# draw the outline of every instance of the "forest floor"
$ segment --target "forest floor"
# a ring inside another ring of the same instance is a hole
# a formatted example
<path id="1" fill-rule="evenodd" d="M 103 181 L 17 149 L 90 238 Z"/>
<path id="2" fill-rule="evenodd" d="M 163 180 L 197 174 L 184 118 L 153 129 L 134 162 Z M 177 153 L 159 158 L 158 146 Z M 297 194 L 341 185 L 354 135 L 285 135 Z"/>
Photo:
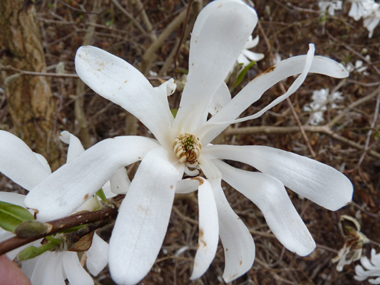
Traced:
<path id="1" fill-rule="evenodd" d="M 233 208 L 252 233 L 256 246 L 256 260 L 251 270 L 230 284 L 366 284 L 354 280 L 356 260 L 338 273 L 332 261 L 345 242 L 338 226 L 342 214 L 355 217 L 361 225 L 361 232 L 374 242 L 364 245 L 363 255 L 368 255 L 372 247 L 379 253 L 380 233 L 379 221 L 380 199 L 380 118 L 376 114 L 380 98 L 380 27 L 376 28 L 371 39 L 361 20 L 357 21 L 348 16 L 351 3 L 344 3 L 342 10 L 336 11 L 334 16 L 320 16 L 317 1 L 305 0 L 275 1 L 253 0 L 259 19 L 259 25 L 254 31 L 253 36 L 259 35 L 261 41 L 252 51 L 265 54 L 265 58 L 251 68 L 242 82 L 233 90 L 233 96 L 252 79 L 270 67 L 277 58 L 285 59 L 292 56 L 306 54 L 309 42 L 316 45 L 316 54 L 332 58 L 345 66 L 354 65 L 359 60 L 363 62 L 364 71 L 354 68 L 347 79 L 336 79 L 320 75 L 309 75 L 299 90 L 289 98 L 296 115 L 294 116 L 287 100 L 276 106 L 257 119 L 233 125 L 217 142 L 239 145 L 266 145 L 313 158 L 342 171 L 352 181 L 355 190 L 352 203 L 336 212 L 329 211 L 289 191 L 290 196 L 317 244 L 316 250 L 308 257 L 301 257 L 285 249 L 270 231 L 260 210 L 246 198 L 226 184 L 223 185 L 228 200 Z M 120 4 L 132 17 L 134 21 L 128 18 L 123 10 L 111 0 L 103 0 L 94 20 L 89 20 L 92 13 L 92 1 L 61 0 L 53 1 L 36 1 L 48 72 L 54 72 L 58 63 L 64 63 L 65 73 L 75 75 L 74 62 L 75 51 L 83 44 L 84 36 L 90 27 L 95 27 L 91 39 L 93 45 L 106 50 L 126 60 L 140 69 L 143 56 L 151 44 L 186 7 L 187 3 L 181 0 L 154 1 L 142 1 L 144 10 L 138 7 L 139 1 L 120 0 Z M 196 195 L 189 195 L 175 200 L 167 234 L 158 258 L 151 271 L 143 280 L 142 284 L 223 284 L 224 252 L 220 243 L 215 259 L 204 276 L 193 282 L 189 280 L 198 243 L 198 207 Z M 86 87 L 84 94 L 84 108 L 90 139 L 87 147 L 104 139 L 127 134 L 151 135 L 140 122 L 135 129 L 127 123 L 133 121 L 122 108 L 104 99 Z M 180 82 L 183 70 L 188 69 L 188 32 L 181 43 L 177 58 L 177 71 L 172 63 L 174 47 L 180 40 L 182 31 L 193 23 L 194 15 L 192 10 L 186 27 L 182 22 L 165 40 L 156 52 L 149 69 L 154 72 L 147 76 L 155 87 L 170 77 Z M 80 137 L 74 110 L 77 78 L 52 78 L 50 82 L 56 107 L 56 137 L 64 129 Z M 341 92 L 341 99 L 327 104 L 323 115 L 324 121 L 315 126 L 310 124 L 311 113 L 303 108 L 312 102 L 313 91 L 329 88 L 329 94 Z M 244 114 L 252 114 L 283 93 L 283 86 L 287 89 L 295 79 L 291 77 L 272 88 L 256 103 L 248 108 Z M 4 94 L 0 92 L 0 128 L 13 132 L 13 125 Z M 95 279 L 97 284 L 113 284 L 107 267 Z M 0 186 L 13 191 L 25 192 L 2 176 Z M 171 107 L 177 109 L 181 92 L 175 92 L 170 98 Z M 305 126 L 307 143 L 297 126 L 297 120 Z M 152 32 L 146 32 L 147 23 L 143 18 L 143 10 L 152 26 Z M 62 143 L 59 147 L 64 161 L 67 146 Z M 232 164 L 248 170 L 248 166 L 236 163 Z M 280 131 L 270 127 L 281 127 Z"/>

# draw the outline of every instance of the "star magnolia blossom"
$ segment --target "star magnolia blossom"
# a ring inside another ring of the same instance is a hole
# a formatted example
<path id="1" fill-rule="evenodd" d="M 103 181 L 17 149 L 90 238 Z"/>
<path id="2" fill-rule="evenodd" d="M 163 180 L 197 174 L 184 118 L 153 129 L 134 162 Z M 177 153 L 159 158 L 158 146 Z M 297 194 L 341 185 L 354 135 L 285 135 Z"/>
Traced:
<path id="1" fill-rule="evenodd" d="M 0 151 L 0 171 L 21 186 L 27 190 L 31 190 L 39 183 L 51 175 L 50 167 L 44 157 L 35 153 L 21 140 L 17 137 L 5 131 L 0 131 L 0 149 L 4 151 Z M 26 274 L 33 284 L 49 285 L 52 284 L 64 284 L 67 278 L 71 284 L 94 284 L 92 277 L 83 268 L 76 252 L 63 251 L 59 252 L 46 252 L 35 258 L 22 262 L 22 270 Z M 86 251 L 87 258 L 86 262 L 88 270 L 95 276 L 108 264 L 107 252 L 109 245 L 96 234 L 94 234 L 92 244 L 88 251 Z M 79 139 L 67 132 L 62 132 L 61 138 L 64 142 L 69 143 L 68 160 L 69 161 L 84 151 Z M 7 192 L 0 192 L 0 201 L 11 203 L 24 207 L 25 195 Z M 98 202 L 96 197 L 92 197 L 83 204 L 78 210 L 94 210 L 94 206 L 99 206 Z M 29 246 L 33 245 L 37 247 L 41 245 L 40 240 L 12 251 L 7 254 L 11 260 L 15 258 L 20 251 Z M 3 241 L 15 235 L 0 228 L 0 241 Z M 110 191 L 105 195 L 112 196 Z"/>
<path id="2" fill-rule="evenodd" d="M 196 255 L 191 280 L 200 277 L 207 269 L 215 256 L 219 235 L 224 246 L 226 263 L 223 278 L 228 282 L 239 277 L 251 268 L 255 257 L 255 245 L 248 229 L 230 207 L 221 187 L 222 179 L 252 200 L 262 211 L 271 230 L 286 248 L 304 257 L 315 249 L 315 242 L 287 195 L 284 185 L 301 195 L 330 210 L 337 210 L 351 201 L 353 189 L 349 180 L 337 170 L 314 160 L 291 153 L 264 146 L 244 146 L 210 145 L 213 139 L 232 123 L 257 118 L 297 90 L 309 72 L 341 78 L 349 75 L 343 66 L 330 59 L 314 55 L 314 46 L 310 45 L 307 55 L 293 57 L 280 62 L 253 80 L 232 99 L 224 101 L 213 117 L 207 120 L 213 97 L 231 98 L 224 80 L 245 45 L 257 22 L 257 16 L 254 10 L 239 0 L 220 0 L 209 3 L 200 13 L 195 23 L 191 38 L 188 76 L 177 115 L 173 118 L 166 98 L 175 88 L 173 81 L 169 81 L 156 88 L 136 69 L 125 61 L 102 50 L 91 46 L 81 47 L 77 52 L 75 60 L 76 70 L 81 79 L 97 93 L 126 109 L 148 127 L 156 139 L 134 136 L 124 136 L 102 141 L 87 150 L 77 158 L 62 167 L 34 188 L 25 200 L 26 206 L 38 210 L 37 216 L 43 220 L 63 217 L 78 207 L 79 201 L 94 193 L 121 168 L 140 160 L 140 165 L 119 210 L 119 214 L 110 240 L 109 265 L 112 277 L 117 283 L 132 284 L 139 282 L 150 270 L 160 250 L 168 225 L 175 193 L 188 193 L 198 189 L 199 211 L 199 245 Z M 278 82 L 300 73 L 288 91 L 259 112 L 244 118 L 236 119 L 245 109 L 260 98 L 264 92 Z M 253 166 L 261 172 L 250 172 L 237 169 L 226 164 L 221 159 L 240 161 Z M 182 180 L 184 173 L 195 178 Z M 206 178 L 197 176 L 200 168 Z"/>
<path id="3" fill-rule="evenodd" d="M 256 61 L 256 62 L 261 60 L 264 58 L 264 54 L 260 53 L 256 53 L 249 50 L 257 46 L 259 42 L 259 36 L 257 36 L 253 39 L 252 35 L 250 35 L 247 42 L 244 46 L 244 48 L 240 55 L 238 57 L 237 61 L 239 64 L 243 64 L 243 66 L 247 66 L 251 61 Z"/>
<path id="4" fill-rule="evenodd" d="M 362 281 L 367 280 L 365 279 L 373 277 L 376 279 L 370 279 L 367 281 L 371 284 L 380 284 L 380 253 L 376 253 L 375 249 L 371 249 L 371 259 L 369 259 L 365 256 L 360 259 L 361 265 L 356 265 L 355 270 L 356 275 L 354 276 L 355 280 Z"/>

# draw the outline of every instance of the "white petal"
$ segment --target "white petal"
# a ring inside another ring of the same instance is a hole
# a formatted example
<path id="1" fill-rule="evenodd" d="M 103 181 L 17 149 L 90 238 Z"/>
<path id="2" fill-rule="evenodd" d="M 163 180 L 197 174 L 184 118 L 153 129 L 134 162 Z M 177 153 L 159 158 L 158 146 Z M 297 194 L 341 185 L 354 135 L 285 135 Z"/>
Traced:
<path id="1" fill-rule="evenodd" d="M 353 192 L 353 188 L 352 184 L 348 178 L 340 172 L 332 167 L 309 158 L 281 150 L 264 146 L 210 146 L 202 149 L 204 154 L 208 154 L 219 159 L 228 159 L 242 162 L 250 165 L 262 172 L 277 178 L 286 186 L 300 195 L 330 210 L 335 211 L 351 202 Z"/>
<path id="2" fill-rule="evenodd" d="M 220 110 L 231 100 L 231 94 L 226 84 L 223 82 L 219 88 L 213 96 L 209 110 L 209 112 L 211 115 L 215 115 Z"/>
<path id="3" fill-rule="evenodd" d="M 23 207 L 24 207 L 24 200 L 26 196 L 25 195 L 9 192 L 4 192 L 0 191 L 0 201 L 1 201 L 17 205 Z"/>
<path id="4" fill-rule="evenodd" d="M 195 258 L 193 271 L 190 279 L 193 280 L 201 277 L 206 272 L 215 256 L 219 239 L 219 229 L 217 208 L 212 188 L 209 182 L 203 178 L 199 178 L 198 200 L 199 206 L 199 230 L 198 247 Z"/>
<path id="5" fill-rule="evenodd" d="M 60 133 L 60 139 L 67 144 L 69 144 L 67 155 L 67 162 L 71 161 L 74 158 L 84 152 L 84 149 L 79 139 L 78 138 L 67 131 L 64 131 Z"/>
<path id="6" fill-rule="evenodd" d="M 153 87 L 156 92 L 158 97 L 165 106 L 169 106 L 168 100 L 168 96 L 172 95 L 176 90 L 177 86 L 173 78 L 171 78 L 157 87 Z M 169 108 L 166 108 L 168 113 L 168 118 L 169 116 L 171 123 L 174 119 L 174 118 Z"/>
<path id="7" fill-rule="evenodd" d="M 24 188 L 30 191 L 35 186 L 50 175 L 45 166 L 40 161 L 32 150 L 19 138 L 8 132 L 0 130 L 0 172 Z"/>
<path id="8" fill-rule="evenodd" d="M 154 148 L 159 147 L 155 140 L 142 137 L 125 136 L 104 140 L 93 146 L 77 157 L 57 170 L 30 192 L 25 199 L 25 205 L 30 208 L 39 210 L 37 216 L 39 220 L 44 221 L 61 218 L 72 213 L 74 211 L 101 188 L 121 167 L 126 166 L 139 160 L 149 151 Z"/>
<path id="9" fill-rule="evenodd" d="M 110 182 L 108 180 L 103 186 L 102 188 L 105 195 L 107 199 L 115 197 L 118 194 L 113 193 L 111 190 Z"/>
<path id="10" fill-rule="evenodd" d="M 226 282 L 230 282 L 239 277 L 251 269 L 255 258 L 255 247 L 253 239 L 247 228 L 238 216 L 234 212 L 230 206 L 225 196 L 221 187 L 221 173 L 210 160 L 203 158 L 201 161 L 202 170 L 209 179 L 213 189 L 218 211 L 219 227 L 219 234 L 223 244 L 225 257 L 225 267 L 223 277 Z"/>
<path id="11" fill-rule="evenodd" d="M 186 84 L 183 92 L 179 109 L 174 124 L 178 133 L 188 132 L 192 132 L 206 120 L 209 105 L 212 97 L 223 82 L 242 50 L 257 22 L 257 15 L 253 9 L 241 1 L 222 1 L 213 1 L 203 9 L 196 20 L 191 37 L 189 61 L 189 71 Z"/>
<path id="12" fill-rule="evenodd" d="M 86 251 L 87 258 L 86 263 L 87 268 L 90 273 L 94 276 L 97 276 L 105 267 L 108 263 L 108 252 L 109 246 L 107 242 L 106 242 L 95 233 L 93 237 L 92 244 L 88 251 Z"/>
<path id="13" fill-rule="evenodd" d="M 109 266 L 112 278 L 116 283 L 123 284 L 135 284 L 141 280 L 149 271 L 153 265 L 160 249 L 167 230 L 173 201 L 176 183 L 178 179 L 178 173 L 174 166 L 167 161 L 166 155 L 163 149 L 159 148 L 148 153 L 141 163 L 131 184 L 128 192 L 120 207 L 119 212 L 110 241 L 109 262 Z"/>
<path id="14" fill-rule="evenodd" d="M 259 207 L 262 212 L 269 227 L 281 243 L 289 250 L 296 253 L 301 256 L 305 256 L 309 254 L 314 250 L 316 245 L 309 231 L 294 207 L 282 183 L 275 178 L 268 175 L 257 172 L 253 172 L 245 171 L 231 167 L 225 163 L 218 160 L 213 161 L 222 173 L 223 179 L 229 184 L 248 198 Z"/>
<path id="15" fill-rule="evenodd" d="M 31 284 L 49 285 L 53 284 L 62 285 L 66 285 L 65 280 L 66 278 L 63 273 L 63 266 L 62 261 L 64 252 L 46 252 L 39 256 L 38 260 L 32 274 L 31 279 Z"/>
<path id="16" fill-rule="evenodd" d="M 264 92 L 282 80 L 288 77 L 297 75 L 304 71 L 305 63 L 310 57 L 312 48 L 307 55 L 297 56 L 281 61 L 271 68 L 254 79 L 241 91 L 221 110 L 204 125 L 197 133 L 202 140 L 202 144 L 207 144 L 222 131 L 240 115 L 245 109 L 255 102 L 260 99 Z M 343 78 L 348 76 L 348 73 L 342 65 L 328 58 L 319 56 L 314 56 L 309 72 L 321 74 L 337 78 Z M 302 84 L 305 74 L 301 75 L 293 83 L 286 93 L 279 97 L 264 109 L 254 115 L 243 118 L 245 120 L 256 118 L 264 112 L 289 96 Z"/>
<path id="17" fill-rule="evenodd" d="M 264 58 L 264 54 L 260 53 L 256 53 L 248 50 L 244 50 L 243 53 L 246 57 L 252 61 L 259 61 Z"/>
<path id="18" fill-rule="evenodd" d="M 183 179 L 185 180 L 181 180 L 176 183 L 176 194 L 185 194 L 193 192 L 197 190 L 199 185 L 199 183 L 197 180 L 193 179 Z"/>
<path id="19" fill-rule="evenodd" d="M 163 103 L 157 93 L 147 79 L 135 68 L 124 60 L 98 48 L 90 46 L 81 46 L 76 53 L 75 62 L 76 72 L 83 81 L 98 94 L 107 99 L 119 105 L 135 116 L 152 132 L 161 143 L 165 145 L 170 144 L 167 140 L 167 132 L 171 125 L 171 116 L 168 105 Z"/>
<path id="20" fill-rule="evenodd" d="M 47 160 L 46 159 L 45 157 L 40 154 L 33 152 L 34 154 L 40 162 L 42 166 L 46 169 L 46 172 L 50 174 L 52 172 Z"/>
<path id="21" fill-rule="evenodd" d="M 79 260 L 78 256 L 76 252 L 63 252 L 63 266 L 68 280 L 70 284 L 71 285 L 91 285 L 95 284 L 92 278 L 86 271 L 82 266 Z"/>
<path id="22" fill-rule="evenodd" d="M 127 193 L 130 184 L 130 180 L 128 176 L 127 171 L 124 166 L 117 171 L 115 175 L 113 175 L 110 181 L 111 189 L 112 192 L 116 194 L 123 194 Z"/>
<path id="23" fill-rule="evenodd" d="M 254 39 L 252 39 L 252 35 L 251 35 L 248 40 L 244 47 L 245 50 L 251 49 L 257 46 L 259 42 L 259 38 L 258 34 Z"/>

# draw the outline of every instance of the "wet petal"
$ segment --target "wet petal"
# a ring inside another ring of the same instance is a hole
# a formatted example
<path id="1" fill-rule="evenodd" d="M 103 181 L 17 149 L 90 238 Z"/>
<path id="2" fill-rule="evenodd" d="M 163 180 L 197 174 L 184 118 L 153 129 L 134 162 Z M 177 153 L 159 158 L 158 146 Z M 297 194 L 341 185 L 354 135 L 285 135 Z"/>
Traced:
<path id="1" fill-rule="evenodd" d="M 82 266 L 79 260 L 78 256 L 76 252 L 63 252 L 63 261 L 62 259 L 64 269 L 68 280 L 70 284 L 71 285 L 93 285 L 94 283 L 93 279 L 92 278 L 86 271 Z"/>
<path id="2" fill-rule="evenodd" d="M 103 186 L 120 168 L 126 166 L 139 160 L 148 152 L 152 149 L 159 147 L 155 140 L 142 137 L 126 136 L 104 140 L 93 146 L 77 157 L 57 170 L 32 190 L 27 196 L 25 200 L 25 205 L 30 208 L 39 210 L 37 216 L 41 221 L 51 220 L 61 218 L 72 213 Z"/>
<path id="3" fill-rule="evenodd" d="M 286 186 L 298 194 L 330 210 L 335 211 L 351 202 L 353 192 L 353 188 L 352 184 L 348 178 L 336 169 L 312 159 L 289 152 L 264 146 L 218 146 L 214 145 L 202 149 L 204 154 L 210 155 L 219 159 L 228 159 L 242 162 L 250 165 L 262 172 L 278 179 Z"/>
<path id="4" fill-rule="evenodd" d="M 218 212 L 219 226 L 219 234 L 223 244 L 225 257 L 225 267 L 223 277 L 226 282 L 230 282 L 239 277 L 251 269 L 255 258 L 255 245 L 252 237 L 247 228 L 241 220 L 235 213 L 230 206 L 221 187 L 221 173 L 210 160 L 203 158 L 201 161 L 202 170 L 209 179 L 207 180 L 211 183 L 213 190 Z"/>
<path id="5" fill-rule="evenodd" d="M 93 276 L 97 276 L 105 267 L 108 263 L 108 252 L 109 246 L 107 242 L 106 242 L 95 233 L 93 237 L 92 244 L 88 251 L 86 251 L 87 258 L 86 263 L 86 265 L 88 270 Z"/>
<path id="6" fill-rule="evenodd" d="M 197 179 L 200 183 L 198 191 L 199 215 L 199 230 L 198 247 L 195 258 L 193 271 L 190 279 L 193 280 L 201 277 L 208 269 L 215 256 L 219 239 L 219 230 L 217 209 L 212 187 L 208 181 L 200 177 Z"/>
<path id="7" fill-rule="evenodd" d="M 171 143 L 167 141 L 167 133 L 171 125 L 170 110 L 168 112 L 168 105 L 163 103 L 160 97 L 146 78 L 135 68 L 124 60 L 98 48 L 91 46 L 83 46 L 78 49 L 75 59 L 75 65 L 76 71 L 79 76 L 90 88 L 103 97 L 119 105 L 135 116 L 149 129 L 162 144 L 166 145 Z"/>
<path id="8" fill-rule="evenodd" d="M 176 182 L 179 179 L 177 171 L 173 165 L 167 161 L 166 153 L 161 148 L 150 151 L 142 161 L 131 184 L 128 192 L 120 207 L 118 217 L 110 240 L 109 263 L 110 271 L 113 279 L 116 283 L 125 284 L 136 284 L 149 272 L 155 261 L 160 249 L 167 230 L 174 196 Z"/>
<path id="9" fill-rule="evenodd" d="M 256 12 L 242 1 L 225 1 L 221 0 L 212 2 L 203 9 L 196 20 L 191 37 L 189 61 L 189 72 L 181 100 L 180 107 L 174 122 L 176 133 L 193 132 L 197 127 L 205 122 L 212 97 L 220 86 L 231 69 L 242 50 L 249 36 L 252 32 L 257 22 L 257 17 Z"/>
<path id="10" fill-rule="evenodd" d="M 234 168 L 219 160 L 213 161 L 222 173 L 223 179 L 229 184 L 244 195 L 260 208 L 268 225 L 276 237 L 287 249 L 300 255 L 305 256 L 309 254 L 314 250 L 316 245 L 309 231 L 294 207 L 283 185 L 278 179 L 262 173 L 246 171 Z"/>
<path id="11" fill-rule="evenodd" d="M 0 130 L 0 149 L 2 150 L 0 153 L 0 172 L 24 188 L 30 191 L 34 187 L 43 180 L 50 175 L 50 173 L 45 166 L 41 163 L 39 158 L 35 154 L 21 139 L 8 132 Z"/>

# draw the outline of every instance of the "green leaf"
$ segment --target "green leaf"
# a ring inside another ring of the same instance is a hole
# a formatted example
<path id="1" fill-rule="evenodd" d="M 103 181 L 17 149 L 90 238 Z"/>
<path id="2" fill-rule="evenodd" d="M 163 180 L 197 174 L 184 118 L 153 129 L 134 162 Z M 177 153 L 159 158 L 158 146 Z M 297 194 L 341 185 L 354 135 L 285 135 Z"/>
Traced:
<path id="1" fill-rule="evenodd" d="M 233 87 L 234 88 L 239 85 L 245 76 L 248 71 L 252 66 L 256 64 L 256 62 L 255 61 L 251 61 L 247 66 L 243 68 L 243 69 L 239 74 L 237 78 L 236 82 Z"/>
<path id="2" fill-rule="evenodd" d="M 31 246 L 23 250 L 17 255 L 17 259 L 18 261 L 22 261 L 30 259 L 38 256 L 45 252 L 50 250 L 60 245 L 60 240 L 49 237 L 46 237 L 49 241 L 45 244 L 39 247 Z"/>
<path id="3" fill-rule="evenodd" d="M 7 231 L 14 232 L 17 227 L 21 222 L 29 220 L 34 220 L 34 218 L 32 214 L 26 209 L 17 205 L 11 204 L 6 202 L 0 201 L 0 227 Z"/>
<path id="4" fill-rule="evenodd" d="M 108 201 L 102 188 L 96 192 L 96 194 L 103 202 L 108 203 Z"/>

